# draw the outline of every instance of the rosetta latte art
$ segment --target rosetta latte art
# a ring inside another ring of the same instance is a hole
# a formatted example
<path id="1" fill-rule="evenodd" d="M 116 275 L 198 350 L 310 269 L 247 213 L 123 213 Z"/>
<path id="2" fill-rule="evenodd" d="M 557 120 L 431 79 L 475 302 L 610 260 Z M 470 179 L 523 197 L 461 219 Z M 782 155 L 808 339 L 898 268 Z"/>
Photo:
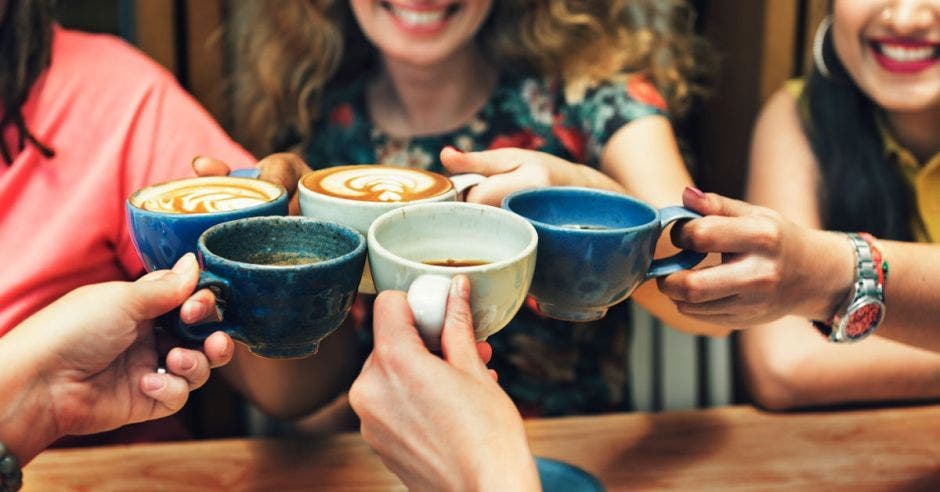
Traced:
<path id="1" fill-rule="evenodd" d="M 253 187 L 230 183 L 215 183 L 211 184 L 188 185 L 170 189 L 147 199 L 141 204 L 141 208 L 152 211 L 189 214 L 194 213 L 201 213 L 222 212 L 245 208 L 261 204 L 271 200 L 270 196 L 263 191 Z"/>
<path id="2" fill-rule="evenodd" d="M 315 190 L 337 197 L 356 200 L 386 202 L 394 202 L 409 201 L 436 196 L 451 189 L 452 185 L 447 178 L 428 172 L 404 168 L 397 168 L 384 166 L 364 165 L 362 166 L 349 166 L 324 170 L 316 184 L 312 183 Z"/>

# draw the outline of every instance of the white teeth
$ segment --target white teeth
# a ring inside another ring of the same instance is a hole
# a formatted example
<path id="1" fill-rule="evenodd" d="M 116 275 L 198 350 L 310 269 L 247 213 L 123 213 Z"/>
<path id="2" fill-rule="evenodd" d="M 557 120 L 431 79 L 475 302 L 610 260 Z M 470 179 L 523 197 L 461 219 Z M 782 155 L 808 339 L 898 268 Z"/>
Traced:
<path id="1" fill-rule="evenodd" d="M 395 5 L 391 5 L 391 12 L 405 24 L 413 26 L 427 26 L 439 22 L 445 17 L 446 9 L 442 9 L 437 11 L 418 11 L 406 9 Z"/>
<path id="2" fill-rule="evenodd" d="M 936 53 L 935 48 L 927 46 L 923 47 L 912 47 L 892 44 L 878 43 L 879 51 L 887 57 L 898 62 L 910 62 L 923 61 L 934 57 Z"/>

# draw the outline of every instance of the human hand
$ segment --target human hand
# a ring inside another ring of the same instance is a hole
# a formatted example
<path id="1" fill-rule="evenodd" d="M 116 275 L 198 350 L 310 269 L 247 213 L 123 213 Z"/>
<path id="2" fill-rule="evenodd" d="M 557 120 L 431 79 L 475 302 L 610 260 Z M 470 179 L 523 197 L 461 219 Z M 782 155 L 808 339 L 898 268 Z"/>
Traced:
<path id="1" fill-rule="evenodd" d="M 419 337 L 404 292 L 388 291 L 380 293 L 374 304 L 375 347 L 349 392 L 350 403 L 360 418 L 363 438 L 379 453 L 385 464 L 412 490 L 539 490 L 538 476 L 526 439 L 521 417 L 512 402 L 496 383 L 481 359 L 481 347 L 475 347 L 469 303 L 469 279 L 459 275 L 452 283 L 441 340 L 443 359 L 429 352 Z"/>
<path id="2" fill-rule="evenodd" d="M 276 153 L 268 156 L 258 161 L 255 167 L 260 170 L 259 178 L 283 186 L 291 196 L 290 207 L 290 215 L 299 215 L 299 206 L 296 191 L 300 177 L 311 170 L 300 156 L 292 153 Z M 192 166 L 197 176 L 226 176 L 232 169 L 223 161 L 205 156 L 198 156 L 193 161 Z"/>
<path id="3" fill-rule="evenodd" d="M 684 206 L 706 216 L 673 229 L 673 241 L 680 247 L 697 251 L 722 253 L 721 265 L 697 270 L 683 270 L 657 280 L 660 290 L 675 302 L 680 313 L 706 321 L 728 325 L 748 325 L 768 322 L 789 314 L 801 315 L 813 319 L 829 319 L 839 304 L 847 295 L 853 279 L 851 247 L 842 235 L 799 227 L 772 210 L 686 187 L 683 197 Z"/>
<path id="4" fill-rule="evenodd" d="M 32 431 L 38 433 L 54 429 L 52 439 L 65 435 L 94 433 L 109 430 L 127 424 L 164 417 L 178 411 L 186 402 L 190 391 L 204 384 L 212 368 L 227 364 L 234 351 L 233 340 L 219 331 L 204 341 L 203 352 L 175 347 L 166 354 L 166 373 L 156 373 L 159 353 L 152 320 L 184 303 L 196 285 L 199 269 L 194 255 L 188 253 L 170 270 L 159 270 L 146 275 L 135 282 L 111 282 L 81 287 L 64 296 L 22 323 L 2 342 L 11 354 L 20 353 L 12 364 L 34 375 L 34 393 L 44 402 L 43 421 Z M 184 322 L 195 322 L 192 309 L 183 309 Z"/>
<path id="5" fill-rule="evenodd" d="M 571 163 L 553 155 L 537 151 L 517 148 L 508 148 L 464 153 L 452 147 L 445 147 L 440 154 L 441 163 L 451 174 L 470 173 L 480 174 L 488 178 L 466 192 L 466 201 L 495 206 L 500 206 L 503 198 L 512 192 L 528 188 L 567 184 L 561 181 L 560 175 L 565 166 L 576 166 Z"/>

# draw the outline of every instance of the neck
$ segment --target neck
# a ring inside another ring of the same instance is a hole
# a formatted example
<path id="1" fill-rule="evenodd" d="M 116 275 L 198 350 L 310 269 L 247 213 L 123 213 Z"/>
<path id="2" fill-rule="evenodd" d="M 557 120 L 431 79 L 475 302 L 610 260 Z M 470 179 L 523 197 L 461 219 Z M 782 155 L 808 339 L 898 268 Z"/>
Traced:
<path id="1" fill-rule="evenodd" d="M 496 70 L 488 63 L 474 46 L 468 47 L 435 66 L 418 66 L 383 57 L 383 68 L 379 75 L 369 86 L 367 96 L 369 110 L 375 125 L 391 135 L 405 137 L 438 134 L 460 127 L 485 105 L 490 96 L 496 81 Z"/>
<path id="2" fill-rule="evenodd" d="M 886 114 L 889 126 L 900 144 L 913 152 L 919 162 L 924 163 L 940 151 L 940 109 L 934 108 L 925 111 L 900 113 L 896 112 Z"/>

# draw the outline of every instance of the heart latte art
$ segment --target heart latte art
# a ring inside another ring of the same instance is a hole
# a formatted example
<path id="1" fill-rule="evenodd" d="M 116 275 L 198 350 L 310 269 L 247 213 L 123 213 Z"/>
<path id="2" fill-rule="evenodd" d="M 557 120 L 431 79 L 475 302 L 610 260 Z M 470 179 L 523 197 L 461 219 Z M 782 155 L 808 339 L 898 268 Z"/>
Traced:
<path id="1" fill-rule="evenodd" d="M 303 184 L 309 190 L 335 197 L 354 200 L 380 202 L 404 202 L 433 197 L 449 191 L 452 187 L 450 180 L 443 176 L 428 171 L 380 165 L 352 165 L 323 169 L 310 174 L 304 179 Z"/>
<path id="2" fill-rule="evenodd" d="M 131 197 L 131 203 L 139 208 L 156 212 L 187 214 L 222 212 L 252 207 L 272 200 L 278 197 L 281 193 L 278 187 L 262 181 L 244 178 L 215 177 L 213 178 L 197 178 L 175 181 L 146 188 Z"/>

